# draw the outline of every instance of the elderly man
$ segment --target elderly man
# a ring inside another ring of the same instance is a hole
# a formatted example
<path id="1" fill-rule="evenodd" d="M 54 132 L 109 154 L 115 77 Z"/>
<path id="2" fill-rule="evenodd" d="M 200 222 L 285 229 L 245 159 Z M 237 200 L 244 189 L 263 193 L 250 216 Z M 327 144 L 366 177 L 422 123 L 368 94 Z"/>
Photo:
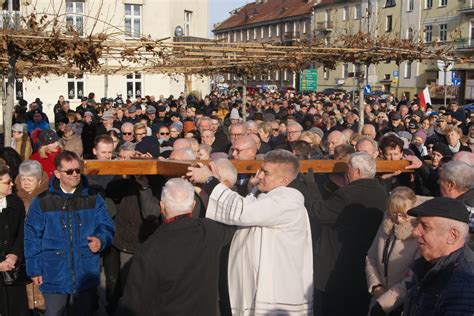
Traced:
<path id="1" fill-rule="evenodd" d="M 376 139 L 377 135 L 377 133 L 374 125 L 372 124 L 365 124 L 362 129 L 362 133 L 361 131 L 362 136 L 368 137 L 374 140 Z"/>
<path id="2" fill-rule="evenodd" d="M 134 138 L 134 126 L 133 124 L 129 122 L 126 122 L 122 124 L 121 129 L 122 138 L 123 142 L 133 142 Z"/>
<path id="3" fill-rule="evenodd" d="M 161 212 L 164 218 L 163 223 L 157 230 L 139 249 L 135 255 L 131 268 L 128 280 L 117 315 L 135 316 L 160 315 L 217 315 L 219 266 L 221 250 L 232 238 L 233 229 L 229 227 L 207 219 L 196 219 L 191 216 L 194 205 L 194 188 L 188 181 L 179 178 L 175 178 L 168 181 L 162 191 L 160 205 Z"/>
<path id="4" fill-rule="evenodd" d="M 299 191 L 287 186 L 298 176 L 299 162 L 293 154 L 284 150 L 275 150 L 266 154 L 261 170 L 256 176 L 259 191 L 264 192 L 257 197 L 250 195 L 244 198 L 218 182 L 218 175 L 206 167 L 196 168 L 190 167 L 187 175 L 195 182 L 206 183 L 204 189 L 210 195 L 206 216 L 214 220 L 238 227 L 231 244 L 228 270 L 230 302 L 233 314 L 298 315 L 312 315 L 313 296 L 312 273 L 312 250 L 310 226 L 307 212 L 304 205 L 304 197 Z"/>
<path id="5" fill-rule="evenodd" d="M 430 200 L 408 211 L 408 215 L 418 217 L 418 223 L 412 234 L 417 238 L 422 258 L 415 261 L 413 265 L 413 277 L 412 282 L 408 283 L 408 295 L 405 305 L 403 315 L 411 316 L 438 315 L 474 315 L 474 309 L 474 260 L 474 253 L 465 245 L 469 232 L 469 214 L 464 204 L 459 201 L 443 197 L 439 197 Z"/>
<path id="6" fill-rule="evenodd" d="M 330 133 L 329 134 L 327 140 L 327 147 L 329 156 L 332 158 L 334 154 L 334 148 L 339 145 L 348 144 L 349 144 L 349 139 L 340 131 L 335 130 Z"/>
<path id="7" fill-rule="evenodd" d="M 293 122 L 288 122 L 287 129 L 287 141 L 290 146 L 291 146 L 291 143 L 297 141 L 301 135 L 303 128 L 299 123 Z M 289 150 L 292 150 L 290 149 L 292 148 L 288 147 Z"/>
<path id="8" fill-rule="evenodd" d="M 443 164 L 440 170 L 439 184 L 440 188 L 441 196 L 459 200 L 463 202 L 467 207 L 470 214 L 470 234 L 474 233 L 474 167 L 462 161 L 450 161 L 450 162 Z M 474 241 L 471 234 L 471 240 L 469 244 L 472 249 L 474 246 Z"/>
<path id="9" fill-rule="evenodd" d="M 254 140 L 251 135 L 247 135 L 239 138 L 235 142 L 231 149 L 233 159 L 238 160 L 255 160 L 258 151 L 257 144 Z M 249 174 L 239 174 L 235 189 L 240 195 L 245 196 L 249 193 L 248 187 L 248 183 L 251 177 Z"/>
<path id="10" fill-rule="evenodd" d="M 375 159 L 377 159 L 378 155 L 379 155 L 378 144 L 375 140 L 369 137 L 364 136 L 358 140 L 356 144 L 355 149 L 357 152 L 365 152 L 367 153 Z"/>
<path id="11" fill-rule="evenodd" d="M 387 192 L 375 177 L 376 171 L 376 162 L 371 156 L 364 152 L 359 152 L 351 155 L 346 174 L 349 184 L 337 190 L 326 200 L 322 200 L 320 191 L 315 183 L 311 185 L 314 194 L 310 214 L 320 226 L 319 250 L 314 254 L 314 269 L 316 296 L 315 306 L 319 311 L 318 315 L 366 315 L 370 299 L 365 279 L 365 257 L 382 220 L 388 196 Z"/>

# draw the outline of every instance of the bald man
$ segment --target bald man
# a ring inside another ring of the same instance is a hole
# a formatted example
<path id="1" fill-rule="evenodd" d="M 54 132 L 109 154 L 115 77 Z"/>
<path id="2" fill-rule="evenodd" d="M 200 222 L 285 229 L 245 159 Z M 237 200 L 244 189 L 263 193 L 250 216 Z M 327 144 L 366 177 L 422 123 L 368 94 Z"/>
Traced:
<path id="1" fill-rule="evenodd" d="M 231 147 L 231 151 L 233 159 L 238 160 L 255 160 L 258 151 L 257 144 L 251 135 L 246 135 L 237 139 Z M 237 191 L 240 195 L 245 196 L 249 193 L 248 188 L 248 182 L 250 178 L 250 174 L 239 174 L 237 182 L 235 186 Z"/>

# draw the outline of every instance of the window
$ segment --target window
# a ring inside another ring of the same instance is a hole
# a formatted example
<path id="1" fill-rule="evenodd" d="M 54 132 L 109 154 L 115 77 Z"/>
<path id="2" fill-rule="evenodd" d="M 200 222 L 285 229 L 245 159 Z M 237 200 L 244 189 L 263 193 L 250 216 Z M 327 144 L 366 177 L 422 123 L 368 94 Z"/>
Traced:
<path id="1" fill-rule="evenodd" d="M 233 42 L 237 42 L 237 32 L 235 32 L 237 31 L 233 32 Z"/>
<path id="2" fill-rule="evenodd" d="M 396 4 L 395 0 L 386 0 L 385 5 L 385 7 L 392 7 L 396 6 Z"/>
<path id="3" fill-rule="evenodd" d="M 264 28 L 262 25 L 260 32 L 260 38 L 262 38 L 263 40 L 264 36 Z"/>
<path id="4" fill-rule="evenodd" d="M 16 77 L 14 86 L 15 96 L 16 100 L 19 100 L 23 98 L 23 79 L 21 78 L 17 78 Z M 5 91 L 7 91 L 8 87 L 8 79 L 5 79 L 5 87 L 4 85 Z"/>
<path id="5" fill-rule="evenodd" d="M 248 28 L 246 31 L 246 41 L 249 41 L 250 39 L 250 31 Z"/>
<path id="6" fill-rule="evenodd" d="M 280 36 L 280 26 L 278 23 L 276 26 L 276 35 L 277 37 Z"/>
<path id="7" fill-rule="evenodd" d="M 185 10 L 184 13 L 184 35 L 186 36 L 190 36 L 191 34 L 192 13 L 192 11 L 189 11 Z"/>
<path id="8" fill-rule="evenodd" d="M 349 6 L 348 8 L 347 6 L 343 8 L 342 15 L 342 19 L 343 21 L 347 21 L 349 18 Z"/>
<path id="9" fill-rule="evenodd" d="M 268 37 L 271 38 L 272 36 L 272 27 L 270 24 L 268 27 Z"/>
<path id="10" fill-rule="evenodd" d="M 302 33 L 305 34 L 306 34 L 307 30 L 306 29 L 306 21 L 302 21 Z"/>
<path id="11" fill-rule="evenodd" d="M 296 36 L 297 28 L 297 22 L 293 22 L 293 36 Z"/>
<path id="12" fill-rule="evenodd" d="M 330 17 L 330 10 L 326 10 L 325 13 L 324 18 L 324 22 L 326 22 L 325 24 L 327 25 L 329 23 Z"/>
<path id="13" fill-rule="evenodd" d="M 425 9 L 431 9 L 433 5 L 433 0 L 425 0 Z"/>
<path id="14" fill-rule="evenodd" d="M 411 41 L 412 40 L 414 39 L 414 31 L 412 27 L 410 27 L 407 29 L 407 33 L 406 38 Z"/>
<path id="15" fill-rule="evenodd" d="M 6 11 L 8 10 L 9 2 L 12 1 L 13 1 L 13 11 L 19 11 L 20 9 L 20 0 L 4 0 L 6 1 L 2 2 L 2 10 Z"/>
<path id="16" fill-rule="evenodd" d="M 447 4 L 448 0 L 439 0 L 439 5 L 440 7 L 447 6 Z"/>
<path id="17" fill-rule="evenodd" d="M 142 97 L 142 75 L 138 73 L 133 73 L 135 74 L 128 74 L 126 77 L 126 84 L 127 98 L 131 99 L 132 98 Z"/>
<path id="18" fill-rule="evenodd" d="M 272 80 L 271 73 L 269 70 L 267 77 L 267 81 L 271 81 Z"/>
<path id="19" fill-rule="evenodd" d="M 140 38 L 141 32 L 141 5 L 131 4 L 125 4 L 125 36 L 128 38 Z"/>
<path id="20" fill-rule="evenodd" d="M 66 2 L 66 23 L 68 27 L 75 31 L 80 35 L 82 36 L 84 33 L 84 15 L 83 17 L 84 11 L 84 2 L 77 1 L 71 2 Z"/>
<path id="21" fill-rule="evenodd" d="M 412 67 L 412 63 L 411 62 L 407 62 L 405 63 L 404 78 L 411 78 Z"/>
<path id="22" fill-rule="evenodd" d="M 355 5 L 354 10 L 354 19 L 360 19 L 361 17 L 361 6 L 362 5 L 359 4 Z"/>
<path id="23" fill-rule="evenodd" d="M 440 24 L 439 27 L 439 38 L 440 42 L 446 42 L 447 40 L 447 24 Z"/>
<path id="24" fill-rule="evenodd" d="M 425 33 L 424 35 L 425 43 L 431 43 L 432 41 L 432 32 L 433 28 L 432 25 L 426 25 L 425 28 Z"/>
<path id="25" fill-rule="evenodd" d="M 83 97 L 84 95 L 84 85 L 83 76 L 84 75 L 80 74 L 76 76 L 72 74 L 68 74 L 67 76 L 68 94 L 68 99 L 70 100 L 79 99 Z"/>
<path id="26" fill-rule="evenodd" d="M 284 70 L 283 71 L 283 79 L 284 81 L 288 81 L 288 73 L 286 69 Z"/>
<path id="27" fill-rule="evenodd" d="M 240 30 L 240 42 L 243 42 L 243 30 Z"/>
<path id="28" fill-rule="evenodd" d="M 253 28 L 253 39 L 256 40 L 257 38 L 257 28 Z"/>
<path id="29" fill-rule="evenodd" d="M 347 64 L 343 64 L 342 67 L 342 78 L 347 78 L 348 76 L 349 65 Z"/>
<path id="30" fill-rule="evenodd" d="M 288 31 L 288 23 L 285 23 L 284 26 L 284 33 L 287 33 Z"/>
<path id="31" fill-rule="evenodd" d="M 414 9 L 414 0 L 407 0 L 407 12 L 413 11 Z"/>
<path id="32" fill-rule="evenodd" d="M 388 15 L 386 18 L 386 32 L 391 32 L 392 30 L 392 15 Z"/>
<path id="33" fill-rule="evenodd" d="M 279 80 L 279 76 L 280 74 L 279 70 L 276 70 L 275 73 L 275 80 L 278 81 Z"/>
<path id="34" fill-rule="evenodd" d="M 330 73 L 328 69 L 324 69 L 324 75 L 323 73 L 324 79 L 328 80 L 326 79 L 329 79 L 330 75 Z"/>

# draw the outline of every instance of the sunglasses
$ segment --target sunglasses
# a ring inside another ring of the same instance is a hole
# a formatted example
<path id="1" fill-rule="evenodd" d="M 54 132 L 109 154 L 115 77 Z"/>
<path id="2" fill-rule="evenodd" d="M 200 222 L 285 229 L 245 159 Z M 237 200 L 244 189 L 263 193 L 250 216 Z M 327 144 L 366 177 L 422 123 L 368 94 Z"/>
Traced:
<path id="1" fill-rule="evenodd" d="M 131 135 L 134 133 L 130 132 L 122 132 L 123 135 Z"/>
<path id="2" fill-rule="evenodd" d="M 79 168 L 74 168 L 76 169 L 60 170 L 58 171 L 63 172 L 68 175 L 73 175 L 74 173 L 79 174 L 81 173 L 81 169 Z"/>
<path id="3" fill-rule="evenodd" d="M 275 131 L 279 131 L 279 128 L 274 128 L 271 130 Z"/>
<path id="4" fill-rule="evenodd" d="M 170 133 L 168 133 L 160 132 L 160 135 L 170 135 Z"/>

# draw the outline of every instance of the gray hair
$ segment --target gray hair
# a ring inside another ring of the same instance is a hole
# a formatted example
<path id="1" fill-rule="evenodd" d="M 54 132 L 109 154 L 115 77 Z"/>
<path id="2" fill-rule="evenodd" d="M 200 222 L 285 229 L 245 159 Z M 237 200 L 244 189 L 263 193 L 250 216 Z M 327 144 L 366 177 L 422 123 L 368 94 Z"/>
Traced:
<path id="1" fill-rule="evenodd" d="M 455 183 L 456 187 L 458 191 L 466 191 L 474 187 L 474 167 L 470 165 L 463 161 L 450 161 L 450 162 L 443 164 L 440 171 L 440 178 L 441 178 L 447 181 Z"/>
<path id="2" fill-rule="evenodd" d="M 469 225 L 466 223 L 451 219 L 442 217 L 439 217 L 440 223 L 443 227 L 444 231 L 449 231 L 450 229 L 454 229 L 458 231 L 460 234 L 460 239 L 464 241 L 465 242 L 468 240 L 469 236 Z"/>
<path id="3" fill-rule="evenodd" d="M 230 133 L 233 128 L 243 127 L 244 131 L 245 134 L 247 129 L 245 124 L 241 122 L 237 122 L 239 123 L 234 123 L 229 126 L 229 131 Z"/>
<path id="4" fill-rule="evenodd" d="M 245 123 L 246 125 L 246 127 L 247 129 L 252 128 L 258 128 L 258 124 L 254 121 L 252 120 L 250 120 Z"/>
<path id="5" fill-rule="evenodd" d="M 42 166 L 38 161 L 34 160 L 26 160 L 20 164 L 19 169 L 19 175 L 22 176 L 33 176 L 39 180 L 41 180 L 43 176 L 43 170 Z"/>
<path id="6" fill-rule="evenodd" d="M 191 148 L 183 148 L 181 149 L 176 149 L 172 151 L 170 158 L 172 160 L 196 160 L 196 156 L 194 152 Z"/>
<path id="7" fill-rule="evenodd" d="M 269 163 L 283 164 L 290 165 L 291 167 L 291 173 L 294 178 L 292 179 L 296 178 L 299 172 L 299 168 L 300 164 L 298 158 L 292 153 L 286 150 L 282 149 L 275 149 L 265 154 L 264 158 L 264 162 Z"/>
<path id="8" fill-rule="evenodd" d="M 161 199 L 167 211 L 176 215 L 191 212 L 192 210 L 194 199 L 194 188 L 191 183 L 186 180 L 179 178 L 173 178 L 168 180 L 162 190 Z"/>
<path id="9" fill-rule="evenodd" d="M 202 116 L 202 117 L 198 119 L 197 124 L 196 124 L 198 128 L 199 128 L 202 122 L 207 121 L 211 126 L 212 124 L 212 120 L 211 118 L 206 116 Z"/>
<path id="10" fill-rule="evenodd" d="M 136 144 L 131 142 L 126 142 L 122 144 L 121 144 L 118 150 L 118 152 L 123 151 L 134 151 L 136 146 Z"/>
<path id="11" fill-rule="evenodd" d="M 371 179 L 375 177 L 376 171 L 376 162 L 374 158 L 367 153 L 363 152 L 358 152 L 351 154 L 349 161 L 350 165 L 351 163 L 352 168 L 359 169 L 361 174 L 361 177 Z"/>
<path id="12" fill-rule="evenodd" d="M 298 123 L 293 121 L 289 121 L 287 124 L 287 128 L 291 127 L 292 126 L 296 126 L 301 130 L 299 131 L 303 131 L 303 129 L 302 125 Z"/>
<path id="13" fill-rule="evenodd" d="M 237 176 L 238 176 L 236 167 L 227 159 L 223 158 L 219 159 L 216 159 L 214 162 L 217 168 L 222 181 L 222 182 L 227 181 L 229 184 L 231 189 L 234 186 L 237 181 Z"/>
<path id="14" fill-rule="evenodd" d="M 374 147 L 375 151 L 378 151 L 378 143 L 373 139 L 367 136 L 362 136 L 357 142 L 355 147 L 357 148 L 357 144 L 358 145 L 364 142 L 368 142 Z"/>
<path id="15" fill-rule="evenodd" d="M 121 131 L 123 131 L 124 127 L 129 127 L 132 131 L 133 133 L 134 129 L 134 125 L 133 124 L 129 122 L 124 122 L 126 123 L 123 123 L 121 127 Z"/>

